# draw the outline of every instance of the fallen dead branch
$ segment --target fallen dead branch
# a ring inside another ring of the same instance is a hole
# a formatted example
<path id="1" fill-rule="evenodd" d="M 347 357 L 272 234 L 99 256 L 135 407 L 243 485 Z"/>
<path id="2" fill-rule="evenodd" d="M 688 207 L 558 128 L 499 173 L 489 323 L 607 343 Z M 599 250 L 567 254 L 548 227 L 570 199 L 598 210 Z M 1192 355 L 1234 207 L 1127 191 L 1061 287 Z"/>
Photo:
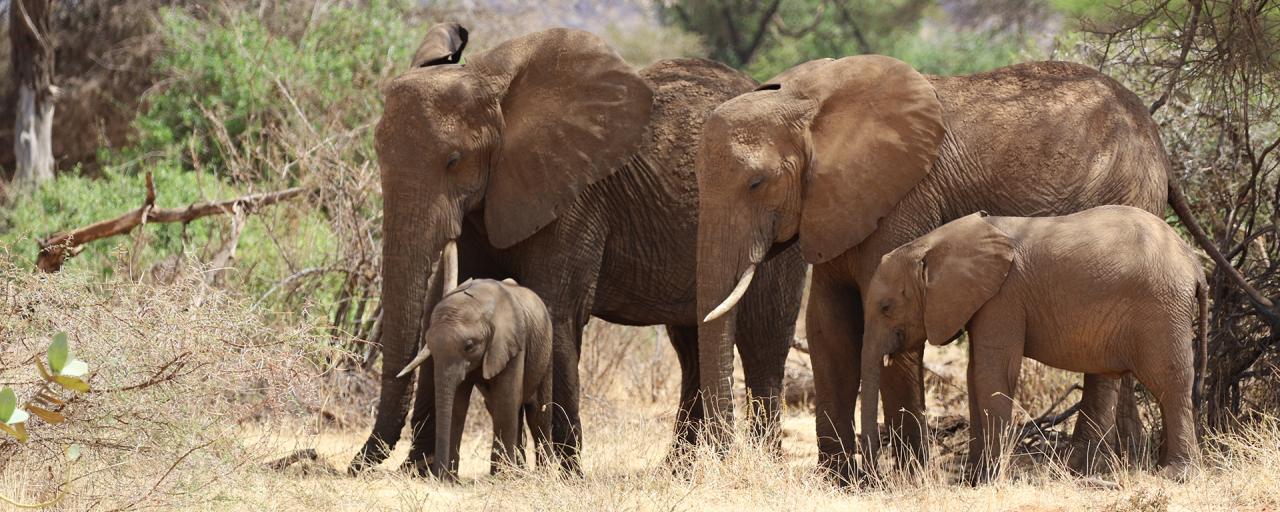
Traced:
<path id="1" fill-rule="evenodd" d="M 226 214 L 247 215 L 257 209 L 302 195 L 308 189 L 299 187 L 273 192 L 249 195 L 230 200 L 192 204 L 185 208 L 155 208 L 156 196 L 152 176 L 149 171 L 146 175 L 146 197 L 141 207 L 113 219 L 101 221 L 72 231 L 55 233 L 41 242 L 36 264 L 39 270 L 48 273 L 59 271 L 67 258 L 75 256 L 82 250 L 84 245 L 99 239 L 125 234 L 137 227 L 150 223 L 187 223 L 203 217 Z"/>

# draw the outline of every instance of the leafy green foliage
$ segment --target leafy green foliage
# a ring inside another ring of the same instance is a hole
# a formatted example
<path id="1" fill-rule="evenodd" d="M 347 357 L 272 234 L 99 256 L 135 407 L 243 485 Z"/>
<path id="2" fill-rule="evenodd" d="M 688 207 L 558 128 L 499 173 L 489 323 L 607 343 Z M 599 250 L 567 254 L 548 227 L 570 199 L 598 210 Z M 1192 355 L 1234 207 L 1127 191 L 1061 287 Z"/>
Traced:
<path id="1" fill-rule="evenodd" d="M 769 2 L 738 3 L 727 0 L 669 2 L 664 11 L 666 19 L 706 38 L 712 57 L 745 70 L 759 80 L 764 80 L 799 63 L 814 59 L 871 53 L 892 56 L 910 63 L 922 72 L 934 74 L 966 74 L 990 69 L 1026 59 L 1023 53 L 1035 51 L 1035 44 L 1019 32 L 992 28 L 963 28 L 954 26 L 939 3 L 917 0 L 800 0 L 779 2 L 777 10 L 770 17 Z"/>
<path id="2" fill-rule="evenodd" d="M 25 411 L 17 406 L 17 400 L 15 392 L 9 386 L 0 391 L 0 421 L 7 425 L 16 425 L 24 422 L 30 417 Z"/>

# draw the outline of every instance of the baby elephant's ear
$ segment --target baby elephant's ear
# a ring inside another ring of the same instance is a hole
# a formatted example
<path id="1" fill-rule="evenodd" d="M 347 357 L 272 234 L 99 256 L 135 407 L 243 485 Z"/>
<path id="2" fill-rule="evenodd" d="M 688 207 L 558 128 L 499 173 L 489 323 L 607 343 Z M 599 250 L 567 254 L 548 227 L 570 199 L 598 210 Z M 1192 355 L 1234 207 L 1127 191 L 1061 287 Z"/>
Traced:
<path id="1" fill-rule="evenodd" d="M 521 330 L 525 328 L 520 304 L 506 287 L 497 286 L 490 318 L 493 335 L 483 359 L 482 374 L 485 380 L 491 379 L 503 371 L 524 348 L 524 336 Z"/>
<path id="2" fill-rule="evenodd" d="M 943 345 L 955 339 L 977 311 L 1000 290 L 1011 267 L 1013 251 L 1012 239 L 984 219 L 982 213 L 975 213 L 949 223 L 922 237 L 921 242 L 927 249 L 924 256 L 925 288 L 924 311 L 926 334 L 930 344 Z"/>

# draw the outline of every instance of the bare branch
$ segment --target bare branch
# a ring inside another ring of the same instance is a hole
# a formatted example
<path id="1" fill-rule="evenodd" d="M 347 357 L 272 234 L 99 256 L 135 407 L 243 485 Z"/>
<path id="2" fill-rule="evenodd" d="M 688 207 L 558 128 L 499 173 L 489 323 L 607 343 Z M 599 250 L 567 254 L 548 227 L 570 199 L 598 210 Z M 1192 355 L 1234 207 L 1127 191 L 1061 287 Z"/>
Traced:
<path id="1" fill-rule="evenodd" d="M 143 206 L 113 219 L 102 221 L 67 232 L 59 232 L 39 242 L 40 249 L 37 258 L 37 269 L 49 273 L 59 271 L 67 258 L 79 252 L 80 247 L 99 239 L 111 237 L 130 232 L 135 228 L 148 222 L 169 223 L 187 223 L 200 218 L 214 215 L 233 214 L 238 211 L 248 212 L 302 195 L 308 189 L 297 187 L 275 192 L 250 195 L 230 200 L 193 204 L 185 208 L 160 209 L 154 208 L 155 196 L 154 185 L 149 172 L 146 179 L 147 193 Z"/>

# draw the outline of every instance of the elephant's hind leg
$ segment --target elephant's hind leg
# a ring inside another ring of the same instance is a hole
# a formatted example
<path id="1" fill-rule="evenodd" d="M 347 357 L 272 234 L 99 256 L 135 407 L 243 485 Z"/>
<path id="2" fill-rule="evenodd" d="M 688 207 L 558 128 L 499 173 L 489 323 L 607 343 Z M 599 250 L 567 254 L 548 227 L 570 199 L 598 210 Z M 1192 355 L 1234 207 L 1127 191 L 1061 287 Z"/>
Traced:
<path id="1" fill-rule="evenodd" d="M 700 381 L 698 362 L 697 327 L 682 327 L 667 325 L 666 330 L 676 352 L 681 371 L 681 394 L 677 412 L 672 446 L 667 458 L 667 464 L 674 467 L 680 465 L 683 459 L 697 442 L 705 424 L 705 418 L 699 385 Z"/>
<path id="2" fill-rule="evenodd" d="M 1194 356 L 1191 349 L 1193 345 L 1191 339 L 1182 339 L 1173 347 L 1182 346 L 1184 350 L 1172 349 L 1168 343 L 1149 343 L 1133 372 L 1134 376 L 1153 394 L 1159 405 L 1164 426 L 1164 435 L 1159 464 L 1164 467 L 1161 474 L 1180 481 L 1188 476 L 1188 472 L 1199 457 L 1195 428 L 1195 415 L 1191 399 L 1194 380 Z"/>
<path id="3" fill-rule="evenodd" d="M 1068 463 L 1069 469 L 1080 475 L 1089 475 L 1109 469 L 1116 454 L 1110 448 L 1117 439 L 1115 427 L 1116 399 L 1119 379 L 1095 374 L 1085 374 L 1081 403 L 1071 440 L 1071 452 Z"/>

